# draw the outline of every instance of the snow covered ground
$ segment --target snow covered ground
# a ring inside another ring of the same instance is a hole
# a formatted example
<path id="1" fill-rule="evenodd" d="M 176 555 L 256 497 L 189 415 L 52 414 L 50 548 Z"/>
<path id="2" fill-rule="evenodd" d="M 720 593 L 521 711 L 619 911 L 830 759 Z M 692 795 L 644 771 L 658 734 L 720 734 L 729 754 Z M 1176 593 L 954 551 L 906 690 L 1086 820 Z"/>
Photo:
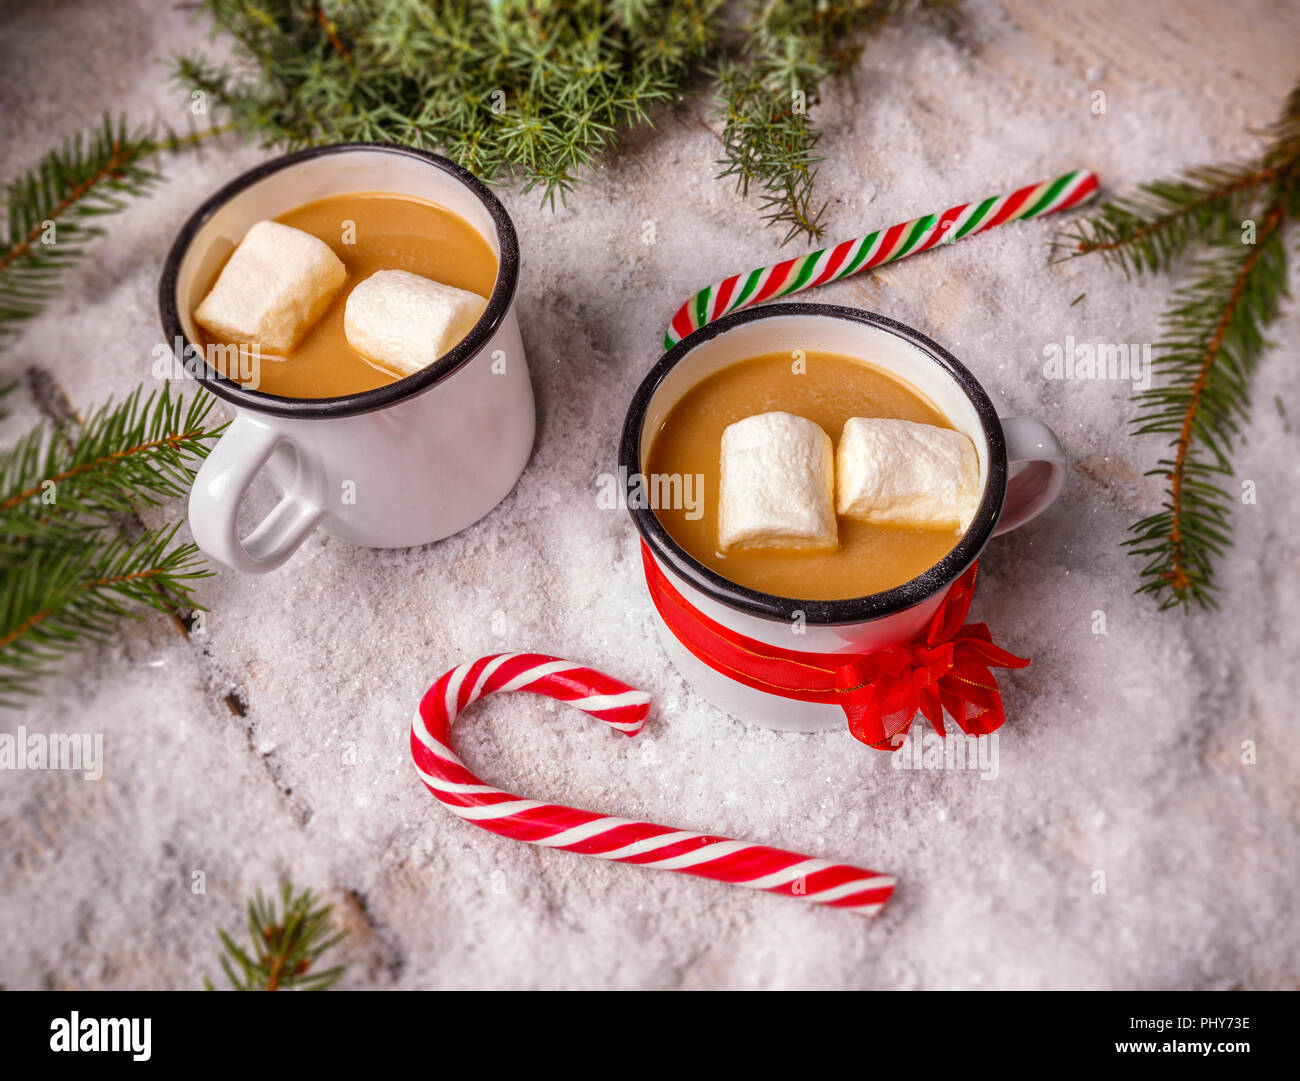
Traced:
<path id="1" fill-rule="evenodd" d="M 1055 341 L 1152 342 L 1171 282 L 1131 284 L 1093 259 L 1048 267 L 1046 245 L 1060 219 L 1015 225 L 820 291 L 816 299 L 874 309 L 922 329 L 971 367 L 1004 412 L 1039 415 L 1059 434 L 1073 461 L 1063 498 L 1044 518 L 989 546 L 973 614 L 1033 666 L 1002 678 L 1009 721 L 999 735 L 996 777 L 971 770 L 901 770 L 848 736 L 773 734 L 716 712 L 685 688 L 655 640 L 628 516 L 596 507 L 597 475 L 612 469 L 622 416 L 677 304 L 701 285 L 792 253 L 712 171 L 720 147 L 695 100 L 628 141 L 557 214 L 507 189 L 524 252 L 518 311 L 539 400 L 539 444 L 519 486 L 491 516 L 460 535 L 426 549 L 368 552 L 318 535 L 279 573 L 252 579 L 224 570 L 198 588 L 210 610 L 206 635 L 187 638 L 161 617 L 125 626 L 113 644 L 73 657 L 29 710 L 0 716 L 0 731 L 102 733 L 104 778 L 36 771 L 0 773 L 0 984 L 21 987 L 195 987 L 216 968 L 217 927 L 239 928 L 245 896 L 286 876 L 327 893 L 348 927 L 346 987 L 795 988 L 1295 988 L 1300 942 L 1291 908 L 1300 883 L 1295 657 L 1300 650 L 1300 413 L 1295 369 L 1300 303 L 1276 327 L 1237 464 L 1259 498 L 1235 511 L 1236 546 L 1222 564 L 1223 612 L 1183 618 L 1133 596 L 1135 562 L 1118 549 L 1127 525 L 1157 503 L 1159 441 L 1128 437 L 1129 385 L 1044 379 L 1044 348 Z M 1110 192 L 1196 164 L 1249 153 L 1291 86 L 1300 18 L 1288 3 L 1108 3 L 1075 5 L 971 2 L 969 27 L 956 42 L 916 29 L 889 32 L 870 47 L 854 80 L 818 105 L 832 241 L 1081 166 L 1096 169 Z M 486 701 L 459 724 L 458 746 L 470 767 L 510 791 L 760 841 L 896 873 L 900 888 L 874 922 L 707 882 L 534 849 L 489 835 L 446 814 L 419 784 L 405 746 L 410 714 L 427 685 L 455 662 L 508 648 L 556 653 L 589 663 L 653 692 L 657 707 L 645 734 L 630 742 L 556 704 L 517 696 Z M 139 0 L 106 8 L 74 3 L 0 6 L 0 156 L 6 178 L 107 110 L 183 123 L 188 100 L 168 83 L 168 56 L 203 43 L 187 11 Z M 44 368 L 82 408 L 147 380 L 151 349 L 162 339 L 154 299 L 161 260 L 180 223 L 205 195 L 267 154 L 232 141 L 166 163 L 169 184 L 116 219 L 55 304 L 0 357 L 4 369 Z M 0 430 L 7 441 L 39 415 L 25 390 Z"/>

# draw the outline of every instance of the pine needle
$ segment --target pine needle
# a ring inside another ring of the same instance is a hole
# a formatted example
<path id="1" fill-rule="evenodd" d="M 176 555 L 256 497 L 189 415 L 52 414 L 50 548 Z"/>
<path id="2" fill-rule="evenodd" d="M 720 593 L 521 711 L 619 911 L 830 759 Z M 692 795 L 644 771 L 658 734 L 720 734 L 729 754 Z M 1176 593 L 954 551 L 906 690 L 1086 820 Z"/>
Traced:
<path id="1" fill-rule="evenodd" d="M 331 933 L 332 906 L 321 904 L 311 890 L 296 892 L 288 881 L 281 886 L 279 907 L 259 891 L 247 904 L 248 947 L 241 946 L 224 929 L 218 932 L 224 951 L 219 960 L 222 970 L 234 991 L 324 990 L 334 985 L 344 972 L 344 965 L 319 970 L 317 964 L 323 954 L 343 940 L 348 932 Z M 205 978 L 205 989 L 215 990 L 212 980 Z"/>

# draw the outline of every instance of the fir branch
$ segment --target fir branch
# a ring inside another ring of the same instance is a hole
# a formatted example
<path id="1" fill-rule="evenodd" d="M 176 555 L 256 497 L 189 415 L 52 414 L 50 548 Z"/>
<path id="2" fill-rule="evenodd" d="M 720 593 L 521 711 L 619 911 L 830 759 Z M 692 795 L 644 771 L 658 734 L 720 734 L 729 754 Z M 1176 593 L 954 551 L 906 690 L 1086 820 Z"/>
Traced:
<path id="1" fill-rule="evenodd" d="M 1131 274 L 1165 272 L 1196 243 L 1239 233 L 1242 219 L 1261 191 L 1276 180 L 1282 167 L 1253 165 L 1205 167 L 1188 171 L 1181 178 L 1142 185 L 1135 196 L 1110 200 L 1055 243 L 1056 249 L 1066 251 L 1066 258 L 1100 252 L 1105 260 Z"/>
<path id="2" fill-rule="evenodd" d="M 1267 131 L 1268 143 L 1258 160 L 1197 170 L 1176 179 L 1143 186 L 1138 197 L 1112 201 L 1058 243 L 1076 254 L 1100 253 L 1107 262 L 1129 273 L 1168 271 L 1174 261 L 1198 247 L 1209 253 L 1194 264 L 1191 281 L 1175 292 L 1153 363 L 1160 384 L 1134 394 L 1139 409 L 1133 423 L 1134 433 L 1169 435 L 1171 451 L 1149 474 L 1164 478 L 1167 492 L 1159 510 L 1132 524 L 1126 546 L 1142 560 L 1138 592 L 1152 594 L 1162 608 L 1217 608 L 1214 565 L 1231 544 L 1233 497 L 1221 482 L 1232 474 L 1231 455 L 1249 414 L 1251 379 L 1269 343 L 1265 336 L 1287 297 L 1287 230 L 1300 214 L 1300 83 L 1291 92 L 1281 118 Z"/>
<path id="3" fill-rule="evenodd" d="M 178 600 L 190 603 L 191 580 L 209 575 L 194 544 L 171 547 L 177 528 L 145 529 L 132 539 L 121 531 L 124 516 L 187 492 L 198 465 L 222 429 L 207 422 L 214 399 L 202 392 L 187 404 L 165 386 L 145 397 L 139 388 L 121 402 L 97 409 L 79 430 L 67 425 L 38 425 L 0 456 L 0 704 L 14 705 L 59 658 L 86 643 L 106 640 L 120 616 L 138 615 L 143 608 L 171 612 Z"/>
<path id="4" fill-rule="evenodd" d="M 1282 233 L 1283 209 L 1280 198 L 1270 209 L 1253 246 L 1230 240 L 1220 242 L 1216 254 L 1200 262 L 1194 281 L 1179 291 L 1165 321 L 1170 333 L 1159 345 L 1155 366 L 1164 383 L 1137 394 L 1140 410 L 1135 420 L 1135 432 L 1173 434 L 1174 457 L 1163 459 L 1152 473 L 1168 480 L 1167 497 L 1160 511 L 1134 524 L 1126 544 L 1145 560 L 1139 592 L 1154 593 L 1163 608 L 1190 603 L 1214 608 L 1213 562 L 1231 544 L 1229 512 L 1234 500 L 1213 478 L 1231 474 L 1230 456 L 1236 436 L 1248 415 L 1250 378 L 1266 345 L 1264 330 L 1279 314 L 1287 280 L 1286 249 Z"/>
<path id="5" fill-rule="evenodd" d="M 352 60 L 350 52 L 338 36 L 336 23 L 326 15 L 318 5 L 315 9 L 315 16 L 318 23 L 326 34 L 331 46 L 339 57 L 344 63 L 350 64 Z"/>
<path id="6" fill-rule="evenodd" d="M 1165 272 L 1197 242 L 1213 243 L 1239 233 L 1243 219 L 1279 186 L 1284 201 L 1295 197 L 1294 175 L 1300 152 L 1300 83 L 1291 90 L 1280 118 L 1263 133 L 1269 142 L 1258 161 L 1191 169 L 1178 178 L 1142 185 L 1135 196 L 1110 200 L 1053 243 L 1066 259 L 1099 252 L 1105 261 L 1131 274 Z M 1290 204 L 1286 211 L 1293 217 L 1300 213 L 1300 205 Z"/>
<path id="7" fill-rule="evenodd" d="M 122 617 L 138 617 L 141 608 L 161 608 L 159 592 L 186 594 L 190 580 L 210 575 L 193 543 L 170 547 L 180 522 L 168 529 L 149 531 L 133 542 L 119 536 L 94 544 L 44 545 L 31 550 L 21 567 L 6 566 L 0 578 L 0 705 L 17 706 L 21 696 L 35 694 L 32 682 L 45 675 L 56 660 L 89 642 L 104 642 Z"/>
<path id="8" fill-rule="evenodd" d="M 240 991 L 325 990 L 335 984 L 344 972 L 342 964 L 320 971 L 316 966 L 322 955 L 346 937 L 346 931 L 331 934 L 332 906 L 319 903 L 311 890 L 296 892 L 288 881 L 282 885 L 279 910 L 274 899 L 265 900 L 260 889 L 247 906 L 248 929 L 251 947 L 242 947 L 224 930 L 218 932 L 225 951 L 219 961 L 232 989 Z M 204 978 L 206 990 L 215 990 L 212 980 Z"/>
<path id="9" fill-rule="evenodd" d="M 0 455 L 0 705 L 16 705 L 59 658 L 83 644 L 106 639 L 119 618 L 152 609 L 173 612 L 176 599 L 188 600 L 191 580 L 208 575 L 194 544 L 172 546 L 177 527 L 151 530 L 129 516 L 187 491 L 198 462 L 222 429 L 206 425 L 214 399 L 202 392 L 186 405 L 165 385 L 145 398 L 140 387 L 121 403 L 107 403 L 83 424 L 38 425 Z M 5 188 L 6 223 L 0 237 L 0 342 L 40 311 L 57 288 L 60 272 L 84 254 L 88 241 L 102 232 L 96 221 L 150 192 L 161 178 L 145 161 L 157 153 L 188 148 L 223 130 L 216 126 L 182 135 L 161 127 L 135 130 L 106 116 L 99 127 L 69 139 Z"/>
<path id="10" fill-rule="evenodd" d="M 146 397 L 141 386 L 119 403 L 110 402 L 94 411 L 77 433 L 62 425 L 35 427 L 10 448 L 0 450 L 0 551 L 24 548 L 40 541 L 66 541 L 71 533 L 83 534 L 104 527 L 114 514 L 129 513 L 187 493 L 197 466 L 224 427 L 209 425 L 208 418 L 215 399 L 203 391 L 187 403 L 166 384 Z"/>
<path id="11" fill-rule="evenodd" d="M 130 129 L 125 118 L 115 120 L 106 114 L 99 126 L 73 136 L 51 151 L 32 169 L 8 182 L 3 192 L 4 222 L 0 230 L 0 344 L 17 331 L 18 325 L 39 313 L 56 290 L 60 273 L 84 255 L 88 241 L 103 233 L 97 219 L 123 210 L 131 200 L 148 195 L 163 177 L 145 162 L 162 151 L 176 151 L 192 145 L 223 129 L 195 130 L 184 136 L 156 128 Z"/>

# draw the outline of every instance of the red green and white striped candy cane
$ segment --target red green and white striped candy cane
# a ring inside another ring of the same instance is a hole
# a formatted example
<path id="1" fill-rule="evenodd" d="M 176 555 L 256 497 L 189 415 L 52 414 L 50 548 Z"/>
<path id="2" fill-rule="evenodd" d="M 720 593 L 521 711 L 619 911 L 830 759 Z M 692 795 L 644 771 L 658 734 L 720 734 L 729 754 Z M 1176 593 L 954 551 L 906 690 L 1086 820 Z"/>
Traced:
<path id="1" fill-rule="evenodd" d="M 1027 186 L 1011 193 L 955 206 L 938 214 L 933 213 L 785 261 L 730 277 L 697 293 L 676 312 L 665 336 L 665 347 L 669 349 L 688 334 L 730 312 L 847 277 L 919 252 L 967 237 L 1005 223 L 1053 213 L 1080 204 L 1098 193 L 1098 177 L 1090 171 L 1075 170 L 1049 181 Z"/>

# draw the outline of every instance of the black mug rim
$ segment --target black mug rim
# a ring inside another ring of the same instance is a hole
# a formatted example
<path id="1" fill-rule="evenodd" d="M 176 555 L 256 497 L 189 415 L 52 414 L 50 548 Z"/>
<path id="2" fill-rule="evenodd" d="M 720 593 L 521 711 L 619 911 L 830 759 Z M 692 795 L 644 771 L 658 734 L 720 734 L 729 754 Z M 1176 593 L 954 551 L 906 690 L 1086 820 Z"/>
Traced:
<path id="1" fill-rule="evenodd" d="M 159 283 L 159 304 L 162 323 L 169 345 L 181 341 L 187 358 L 196 346 L 185 334 L 178 310 L 176 294 L 180 266 L 196 235 L 218 209 L 254 184 L 286 168 L 320 157 L 356 151 L 376 151 L 414 158 L 438 168 L 462 184 L 485 206 L 496 228 L 499 251 L 497 276 L 486 308 L 467 336 L 430 366 L 385 386 L 343 396 L 310 399 L 279 396 L 244 386 L 211 368 L 204 355 L 202 369 L 193 373 L 206 388 L 226 401 L 262 414 L 294 418 L 351 416 L 378 410 L 419 393 L 448 378 L 475 357 L 496 332 L 510 310 L 518 283 L 519 251 L 516 230 L 503 205 L 485 184 L 465 169 L 441 155 L 397 144 L 374 142 L 346 142 L 311 147 L 271 159 L 236 177 L 203 202 L 182 226 L 166 257 Z"/>
<path id="2" fill-rule="evenodd" d="M 757 320 L 784 316 L 846 319 L 889 332 L 920 348 L 956 382 L 974 406 L 988 446 L 988 471 L 983 499 L 969 528 L 944 558 L 920 575 L 890 590 L 853 598 L 822 600 L 789 598 L 754 590 L 731 581 L 689 555 L 669 534 L 651 508 L 628 506 L 634 525 L 654 557 L 707 596 L 729 608 L 774 621 L 791 621 L 800 617 L 809 625 L 827 626 L 866 623 L 922 604 L 952 582 L 974 561 L 992 535 L 1004 505 L 1007 471 L 1005 438 L 996 409 L 976 377 L 949 352 L 915 329 L 877 313 L 837 305 L 785 302 L 733 312 L 692 332 L 667 351 L 641 382 L 629 406 L 620 440 L 619 465 L 629 478 L 641 471 L 641 429 L 650 401 L 668 373 L 696 347 L 736 327 Z"/>

